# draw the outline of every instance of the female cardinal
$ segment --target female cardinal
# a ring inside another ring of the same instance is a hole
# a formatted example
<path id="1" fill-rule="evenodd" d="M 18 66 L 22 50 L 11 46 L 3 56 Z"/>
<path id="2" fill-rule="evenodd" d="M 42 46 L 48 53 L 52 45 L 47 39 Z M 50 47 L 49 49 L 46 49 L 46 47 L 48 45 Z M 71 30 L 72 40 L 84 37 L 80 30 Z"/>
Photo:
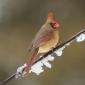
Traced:
<path id="1" fill-rule="evenodd" d="M 23 71 L 22 75 L 24 76 L 28 73 L 31 68 L 32 64 L 38 59 L 40 55 L 45 53 L 51 50 L 53 49 L 51 48 L 53 48 L 58 44 L 59 38 L 59 30 L 58 32 L 59 25 L 55 19 L 53 15 L 53 13 L 49 13 L 46 21 L 44 25 L 42 26 L 37 34 L 31 44 L 29 49 L 30 49 L 29 53 L 30 51 L 30 56 L 28 57 L 30 57 L 27 62 L 27 64 L 26 62 L 27 66 Z"/>

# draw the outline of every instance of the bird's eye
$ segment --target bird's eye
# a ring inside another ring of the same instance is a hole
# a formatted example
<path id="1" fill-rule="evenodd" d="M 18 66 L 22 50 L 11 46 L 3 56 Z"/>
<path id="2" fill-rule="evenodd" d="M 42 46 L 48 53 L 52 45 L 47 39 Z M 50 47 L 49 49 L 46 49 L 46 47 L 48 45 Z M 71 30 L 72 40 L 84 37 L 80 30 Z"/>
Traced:
<path id="1" fill-rule="evenodd" d="M 55 29 L 59 27 L 59 24 L 57 23 L 50 23 L 51 27 L 53 27 Z"/>

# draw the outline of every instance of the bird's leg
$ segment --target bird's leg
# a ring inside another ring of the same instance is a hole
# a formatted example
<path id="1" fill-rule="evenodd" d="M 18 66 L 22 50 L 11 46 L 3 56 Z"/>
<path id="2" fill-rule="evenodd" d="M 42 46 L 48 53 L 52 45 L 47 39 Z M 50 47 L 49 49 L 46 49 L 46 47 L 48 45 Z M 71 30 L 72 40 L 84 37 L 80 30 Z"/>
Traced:
<path id="1" fill-rule="evenodd" d="M 54 47 L 51 48 L 52 54 L 53 52 Z"/>
<path id="2" fill-rule="evenodd" d="M 53 52 L 54 47 L 51 48 L 52 53 L 51 56 L 53 56 L 53 54 L 54 50 Z"/>
<path id="3" fill-rule="evenodd" d="M 62 42 L 60 40 L 56 46 L 60 45 Z"/>
<path id="4" fill-rule="evenodd" d="M 37 58 L 38 48 L 34 50 L 31 56 L 26 63 L 27 65 L 27 66 L 23 71 L 22 75 L 25 76 L 26 76 L 29 71 L 30 70 L 32 65 L 36 60 Z"/>

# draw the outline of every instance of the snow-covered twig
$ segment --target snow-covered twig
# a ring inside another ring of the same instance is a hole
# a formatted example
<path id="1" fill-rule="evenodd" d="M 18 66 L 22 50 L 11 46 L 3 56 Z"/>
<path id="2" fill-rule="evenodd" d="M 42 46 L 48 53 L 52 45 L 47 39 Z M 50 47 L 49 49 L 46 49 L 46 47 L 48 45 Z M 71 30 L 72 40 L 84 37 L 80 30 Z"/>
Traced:
<path id="1" fill-rule="evenodd" d="M 53 53 L 56 53 L 58 55 L 56 56 L 61 56 L 65 47 L 69 46 L 71 42 L 72 44 L 73 41 L 80 42 L 81 42 L 85 40 L 85 29 L 82 30 L 78 33 L 67 40 L 63 42 L 51 50 L 43 56 L 42 56 L 37 60 L 34 62 L 32 66 L 30 71 L 29 72 L 29 73 L 33 72 L 37 75 L 38 75 L 44 71 L 43 67 L 44 65 L 49 68 L 51 68 L 52 67 L 50 63 L 49 62 L 49 61 L 53 61 L 54 60 L 54 56 L 50 55 Z M 25 64 L 23 65 L 18 68 L 16 73 L 12 75 L 7 79 L 1 82 L 0 85 L 2 85 L 6 83 L 12 79 L 15 78 L 17 78 L 23 75 L 22 74 L 23 69 L 28 65 Z"/>
<path id="2" fill-rule="evenodd" d="M 81 42 L 85 40 L 85 29 L 84 29 L 75 35 L 71 37 L 71 38 L 57 46 L 43 56 L 39 56 L 41 57 L 35 62 L 33 64 L 30 71 L 28 72 L 31 73 L 32 72 L 36 74 L 37 75 L 38 75 L 44 71 L 43 66 L 45 66 L 49 68 L 51 68 L 52 67 L 50 63 L 49 62 L 49 61 L 53 61 L 54 60 L 54 56 L 52 56 L 52 53 L 56 53 L 58 55 L 56 56 L 61 56 L 63 52 L 64 49 L 68 46 L 75 40 L 78 42 Z M 17 69 L 16 78 L 19 78 L 17 77 L 22 76 L 23 69 L 28 65 L 25 64 L 23 65 Z"/>

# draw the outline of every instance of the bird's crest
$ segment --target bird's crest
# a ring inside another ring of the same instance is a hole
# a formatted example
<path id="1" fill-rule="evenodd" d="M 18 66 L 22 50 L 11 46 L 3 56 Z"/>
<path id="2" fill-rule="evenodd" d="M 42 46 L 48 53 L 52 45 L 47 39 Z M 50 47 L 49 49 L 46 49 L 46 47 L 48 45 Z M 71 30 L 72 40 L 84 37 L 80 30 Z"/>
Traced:
<path id="1" fill-rule="evenodd" d="M 49 12 L 48 15 L 47 19 L 47 23 L 48 23 L 55 20 L 54 16 L 52 12 Z"/>

